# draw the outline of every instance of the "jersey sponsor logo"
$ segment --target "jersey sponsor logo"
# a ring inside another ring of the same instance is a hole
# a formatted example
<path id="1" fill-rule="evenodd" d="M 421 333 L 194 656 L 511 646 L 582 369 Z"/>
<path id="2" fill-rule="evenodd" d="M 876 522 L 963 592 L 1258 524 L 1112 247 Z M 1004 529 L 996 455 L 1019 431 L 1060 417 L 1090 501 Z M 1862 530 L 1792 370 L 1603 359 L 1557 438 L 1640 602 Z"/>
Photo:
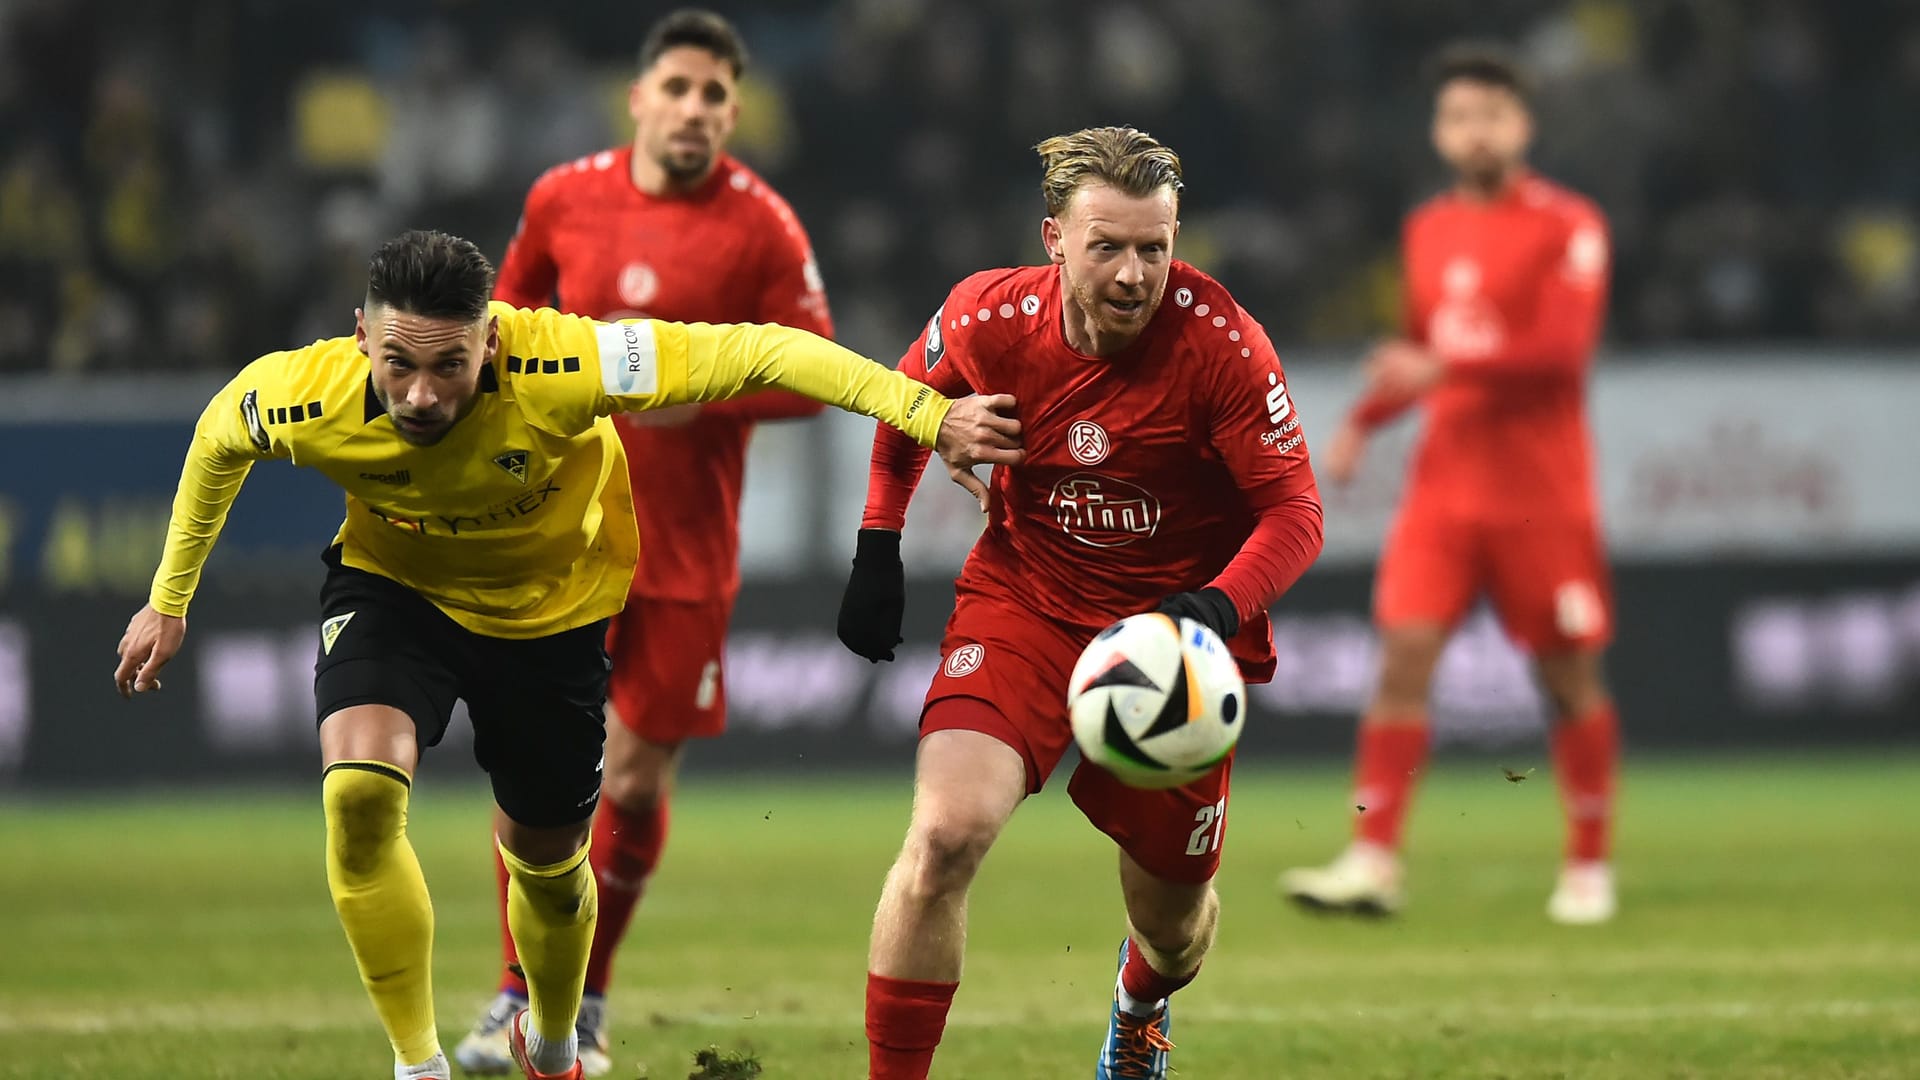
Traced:
<path id="1" fill-rule="evenodd" d="M 905 414 L 905 419 L 911 421 L 926 402 L 931 398 L 932 389 L 923 384 L 917 391 Z"/>
<path id="2" fill-rule="evenodd" d="M 985 650 L 983 645 L 976 643 L 967 643 L 956 648 L 946 658 L 943 670 L 948 677 L 961 678 L 971 674 L 980 668 L 984 662 Z"/>
<path id="3" fill-rule="evenodd" d="M 1303 434 L 1296 434 L 1300 425 L 1298 418 L 1294 417 L 1278 428 L 1262 433 L 1260 440 L 1263 445 L 1283 454 L 1297 447 L 1303 440 Z"/>
<path id="4" fill-rule="evenodd" d="M 262 452 L 270 450 L 270 438 L 265 428 L 258 405 L 258 389 L 249 389 L 240 402 L 240 409 L 250 440 Z"/>
<path id="5" fill-rule="evenodd" d="M 656 348 L 652 323 L 648 321 L 603 324 L 594 329 L 600 356 L 603 389 L 611 396 L 635 394 L 648 395 L 656 393 L 658 386 Z"/>
<path id="6" fill-rule="evenodd" d="M 404 486 L 411 483 L 410 470 L 405 468 L 390 472 L 362 472 L 358 474 L 360 479 L 398 486 Z"/>
<path id="7" fill-rule="evenodd" d="M 934 313 L 928 324 L 924 353 L 924 367 L 930 374 L 944 357 L 945 347 L 944 331 L 941 324 L 943 317 L 944 305 Z"/>
<path id="8" fill-rule="evenodd" d="M 1111 441 L 1106 431 L 1098 424 L 1089 420 L 1079 420 L 1072 423 L 1068 432 L 1068 450 L 1075 460 L 1084 465 L 1090 466 L 1098 464 L 1106 459 L 1111 449 Z"/>
<path id="9" fill-rule="evenodd" d="M 320 632 L 323 654 L 329 655 L 342 631 L 358 612 L 350 611 L 327 619 L 321 625 Z"/>
<path id="10" fill-rule="evenodd" d="M 1286 420 L 1293 410 L 1285 383 L 1280 378 L 1279 373 L 1269 372 L 1267 379 L 1269 388 L 1265 396 L 1265 403 L 1269 417 L 1269 422 L 1277 425 Z"/>
<path id="11" fill-rule="evenodd" d="M 1157 497 L 1139 485 L 1101 474 L 1080 472 L 1071 474 L 1058 482 L 1049 495 L 1048 502 L 1061 529 L 1076 541 L 1091 547 L 1110 548 L 1125 546 L 1155 534 L 1162 514 L 1161 504 Z"/>
<path id="12" fill-rule="evenodd" d="M 529 454 L 523 450 L 510 450 L 492 458 L 492 462 L 523 484 L 527 483 Z"/>
<path id="13" fill-rule="evenodd" d="M 659 277 L 655 270 L 644 262 L 634 261 L 621 268 L 616 280 L 616 290 L 623 303 L 635 308 L 644 308 L 657 297 L 659 290 Z"/>

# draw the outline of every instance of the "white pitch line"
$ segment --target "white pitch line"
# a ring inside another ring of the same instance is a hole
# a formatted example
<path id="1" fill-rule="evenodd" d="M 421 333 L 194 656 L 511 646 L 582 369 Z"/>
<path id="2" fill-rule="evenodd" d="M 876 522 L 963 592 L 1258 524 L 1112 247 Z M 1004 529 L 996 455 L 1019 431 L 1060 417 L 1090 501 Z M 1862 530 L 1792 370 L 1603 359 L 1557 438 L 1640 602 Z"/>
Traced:
<path id="1" fill-rule="evenodd" d="M 1603 1028 L 1706 1020 L 1757 1021 L 1795 1019 L 1854 1019 L 1902 1013 L 1911 1023 L 1920 1016 L 1920 998 L 1836 999 L 1790 1002 L 1690 1000 L 1625 1005 L 1539 1004 L 1473 1004 L 1436 1007 L 1381 1005 L 1270 1007 L 1211 1005 L 1180 1009 L 1182 1022 L 1253 1024 L 1268 1027 L 1339 1027 L 1347 1024 L 1410 1023 L 1469 1024 L 1579 1024 Z M 0 1034 L 98 1035 L 140 1031 L 331 1031 L 368 1027 L 375 1022 L 369 1008 L 330 999 L 303 1009 L 283 1003 L 262 1010 L 254 1001 L 227 1008 L 213 1003 L 148 1006 L 82 1012 L 11 1008 L 0 1012 Z M 863 1020 L 859 1013 L 775 1013 L 763 1015 L 705 1011 L 662 1015 L 661 1027 L 692 1026 L 728 1028 L 859 1029 Z M 948 1022 L 951 1027 L 1050 1028 L 1096 1022 L 1103 1011 L 1090 1004 L 1085 1013 L 957 1010 Z"/>

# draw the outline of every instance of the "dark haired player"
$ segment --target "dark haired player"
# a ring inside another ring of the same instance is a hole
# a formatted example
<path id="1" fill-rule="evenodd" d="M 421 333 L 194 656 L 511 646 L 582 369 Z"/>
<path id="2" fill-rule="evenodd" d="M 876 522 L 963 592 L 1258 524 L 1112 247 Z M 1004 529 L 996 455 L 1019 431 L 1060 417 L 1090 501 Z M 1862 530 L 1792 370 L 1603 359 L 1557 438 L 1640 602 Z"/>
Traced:
<path id="1" fill-rule="evenodd" d="M 245 367 L 206 407 L 190 445 L 149 603 L 134 615 L 120 644 L 114 684 L 126 696 L 159 688 L 159 673 L 182 646 L 189 603 L 218 532 L 254 461 L 278 458 L 321 471 L 346 491 L 346 519 L 326 554 L 315 678 L 328 884 L 367 991 L 394 1050 L 396 1078 L 447 1080 L 450 1067 L 438 1044 L 431 998 L 432 905 L 405 830 L 410 783 L 420 752 L 441 739 L 456 698 L 468 702 L 478 762 L 492 779 L 500 851 L 510 873 L 509 920 L 531 993 L 510 1031 L 513 1054 L 528 1078 L 579 1078 L 575 1026 L 597 903 L 585 842 L 598 794 L 607 672 L 606 621 L 624 605 L 639 547 L 623 454 L 609 414 L 717 399 L 776 385 L 892 422 L 954 463 L 1020 461 L 1007 397 L 951 402 L 929 388 L 808 333 L 781 327 L 600 321 L 489 302 L 494 269 L 472 243 L 440 233 L 405 232 L 375 253 L 354 335 L 264 356 Z"/>
<path id="2" fill-rule="evenodd" d="M 1336 483 L 1352 477 L 1371 429 L 1418 403 L 1427 409 L 1424 431 L 1399 513 L 1379 562 L 1374 611 L 1385 651 L 1379 686 L 1358 733 L 1355 840 L 1331 866 L 1288 871 L 1281 891 L 1308 908 L 1388 914 L 1402 906 L 1400 828 L 1430 744 L 1427 708 L 1432 673 L 1447 639 L 1478 596 L 1487 595 L 1510 636 L 1531 652 L 1555 714 L 1550 742 L 1568 827 L 1565 861 L 1547 910 L 1553 921 L 1570 924 L 1604 923 L 1616 909 L 1608 846 L 1618 752 L 1617 714 L 1601 675 L 1601 654 L 1612 632 L 1610 586 L 1600 530 L 1585 407 L 1586 375 L 1604 319 L 1609 260 L 1606 222 L 1592 202 L 1529 171 L 1524 159 L 1533 130 L 1523 80 L 1496 52 L 1455 51 L 1439 64 L 1432 132 L 1434 147 L 1456 176 L 1453 187 L 1413 212 L 1405 227 L 1406 337 L 1379 346 L 1367 361 L 1368 389 L 1325 454 L 1323 466 Z"/>
<path id="3" fill-rule="evenodd" d="M 627 102 L 636 127 L 632 143 L 552 168 L 533 185 L 518 229 L 501 266 L 495 297 L 520 307 L 545 306 L 602 319 L 644 316 L 683 322 L 776 323 L 832 336 L 826 299 L 806 234 L 784 199 L 724 150 L 740 109 L 738 83 L 748 59 L 736 29 L 718 14 L 687 8 L 663 17 L 646 36 Z M 738 584 L 739 510 L 747 448 L 756 422 L 815 415 L 820 403 L 787 391 L 767 391 L 725 401 L 616 417 L 646 554 L 636 570 L 625 610 L 613 617 L 605 772 L 588 851 L 601 902 L 578 1025 L 584 1073 L 594 1078 L 610 1071 L 605 1001 L 616 953 L 667 841 L 670 793 L 687 740 L 717 736 L 725 726 L 724 646 Z M 505 919 L 508 874 L 498 866 L 504 969 L 499 991 L 453 1054 L 466 1072 L 482 1075 L 511 1071 L 505 1024 L 527 999 Z"/>

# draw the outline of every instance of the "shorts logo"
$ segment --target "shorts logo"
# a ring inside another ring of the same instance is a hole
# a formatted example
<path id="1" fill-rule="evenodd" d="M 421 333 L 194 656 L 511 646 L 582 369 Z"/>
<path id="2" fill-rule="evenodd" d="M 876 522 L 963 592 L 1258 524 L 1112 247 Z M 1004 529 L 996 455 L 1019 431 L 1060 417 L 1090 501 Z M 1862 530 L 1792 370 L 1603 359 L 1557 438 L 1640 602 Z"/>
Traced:
<path id="1" fill-rule="evenodd" d="M 719 687 L 720 663 L 718 659 L 711 659 L 704 665 L 694 697 L 694 708 L 701 711 L 710 710 L 717 701 Z"/>
<path id="2" fill-rule="evenodd" d="M 522 484 L 527 483 L 529 453 L 522 450 L 511 450 L 492 458 L 494 463 Z"/>
<path id="3" fill-rule="evenodd" d="M 1111 449 L 1110 439 L 1106 431 L 1096 423 L 1087 419 L 1073 422 L 1068 431 L 1068 448 L 1074 459 L 1083 465 L 1092 466 L 1106 459 Z"/>
<path id="4" fill-rule="evenodd" d="M 969 675 L 979 669 L 984 659 L 985 647 L 977 643 L 969 643 L 960 646 L 947 656 L 944 666 L 944 672 L 949 678 L 960 678 Z"/>
<path id="5" fill-rule="evenodd" d="M 1143 487 L 1105 475 L 1082 472 L 1069 475 L 1056 484 L 1049 496 L 1049 503 L 1062 530 L 1078 542 L 1097 548 L 1111 548 L 1125 546 L 1155 534 L 1162 512 L 1160 500 Z"/>
<path id="6" fill-rule="evenodd" d="M 1583 580 L 1566 581 L 1558 586 L 1554 595 L 1556 627 L 1563 636 L 1572 639 L 1587 638 L 1601 631 L 1604 621 L 1603 608 L 1597 591 L 1591 583 Z"/>
<path id="7" fill-rule="evenodd" d="M 321 624 L 321 641 L 324 654 L 330 655 L 331 651 L 341 632 L 357 612 L 351 611 L 328 619 Z"/>

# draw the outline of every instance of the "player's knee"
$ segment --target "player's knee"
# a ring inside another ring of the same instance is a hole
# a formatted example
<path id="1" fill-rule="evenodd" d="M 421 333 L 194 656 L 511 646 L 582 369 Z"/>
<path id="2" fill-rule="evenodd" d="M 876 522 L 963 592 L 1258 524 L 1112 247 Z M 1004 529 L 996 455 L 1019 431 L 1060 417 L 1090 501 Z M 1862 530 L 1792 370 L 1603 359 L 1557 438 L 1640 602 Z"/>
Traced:
<path id="1" fill-rule="evenodd" d="M 1389 631 L 1382 643 L 1380 694 L 1384 704 L 1418 710 L 1428 698 L 1432 674 L 1445 641 L 1444 633 L 1437 629 L 1416 629 Z"/>
<path id="2" fill-rule="evenodd" d="M 994 830 L 985 823 L 958 818 L 945 818 L 914 829 L 908 840 L 909 887 L 915 896 L 923 898 L 938 897 L 966 891 L 994 840 Z"/>
<path id="3" fill-rule="evenodd" d="M 404 830 L 406 810 L 406 787 L 389 778 L 361 771 L 339 770 L 328 774 L 323 784 L 323 805 L 329 847 L 340 870 L 350 875 L 365 875 L 373 870 L 392 840 Z"/>
<path id="4" fill-rule="evenodd" d="M 649 768 L 610 769 L 602 777 L 601 797 L 629 815 L 647 815 L 655 811 L 666 797 L 668 783 L 663 771 Z"/>

